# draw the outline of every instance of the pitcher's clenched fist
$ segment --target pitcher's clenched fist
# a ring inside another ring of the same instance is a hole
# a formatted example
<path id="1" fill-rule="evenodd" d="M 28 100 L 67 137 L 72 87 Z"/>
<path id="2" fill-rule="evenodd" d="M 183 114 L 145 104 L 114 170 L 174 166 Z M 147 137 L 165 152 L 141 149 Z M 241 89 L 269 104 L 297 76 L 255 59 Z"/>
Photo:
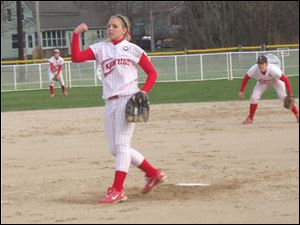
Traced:
<path id="1" fill-rule="evenodd" d="M 81 24 L 77 26 L 74 30 L 74 32 L 81 33 L 87 32 L 88 31 L 88 27 L 85 23 L 81 23 Z"/>

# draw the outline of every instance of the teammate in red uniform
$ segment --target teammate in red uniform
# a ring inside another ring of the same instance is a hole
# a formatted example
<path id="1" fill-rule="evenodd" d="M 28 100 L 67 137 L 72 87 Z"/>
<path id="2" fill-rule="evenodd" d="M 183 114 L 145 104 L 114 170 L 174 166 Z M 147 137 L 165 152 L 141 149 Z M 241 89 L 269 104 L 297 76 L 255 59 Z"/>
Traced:
<path id="1" fill-rule="evenodd" d="M 65 86 L 64 80 L 62 74 L 62 69 L 64 62 L 63 58 L 60 55 L 60 51 L 57 49 L 56 48 L 53 52 L 53 56 L 48 60 L 49 64 L 49 68 L 48 72 L 50 91 L 50 96 L 53 97 L 54 97 L 54 90 L 53 81 L 58 81 L 60 84 L 64 95 L 67 96 L 67 92 Z"/>
<path id="2" fill-rule="evenodd" d="M 245 75 L 242 81 L 239 94 L 240 98 L 244 98 L 244 90 L 246 86 L 249 79 L 254 78 L 257 80 L 256 86 L 254 88 L 253 92 L 251 96 L 250 110 L 248 117 L 244 120 L 243 124 L 249 124 L 253 123 L 254 119 L 254 115 L 258 105 L 259 100 L 261 96 L 266 90 L 268 86 L 272 86 L 276 91 L 279 98 L 283 101 L 286 96 L 287 96 L 286 91 L 287 87 L 288 94 L 292 96 L 293 94 L 290 82 L 287 76 L 283 74 L 282 70 L 278 66 L 274 64 L 268 64 L 268 58 L 265 56 L 259 56 L 256 64 L 251 67 Z M 296 105 L 294 105 L 291 111 L 292 111 L 296 118 L 299 123 L 299 113 Z"/>

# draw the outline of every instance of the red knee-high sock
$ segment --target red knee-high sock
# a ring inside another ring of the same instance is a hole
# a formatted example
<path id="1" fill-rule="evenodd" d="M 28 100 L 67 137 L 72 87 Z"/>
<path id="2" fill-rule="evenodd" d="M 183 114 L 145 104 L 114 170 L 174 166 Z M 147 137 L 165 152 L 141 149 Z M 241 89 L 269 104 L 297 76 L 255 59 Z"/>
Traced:
<path id="1" fill-rule="evenodd" d="M 250 105 L 250 109 L 249 116 L 252 120 L 253 118 L 257 108 L 258 104 L 251 103 Z"/>
<path id="2" fill-rule="evenodd" d="M 62 88 L 62 92 L 65 93 L 65 88 L 63 84 L 61 87 Z"/>
<path id="3" fill-rule="evenodd" d="M 299 112 L 296 105 L 295 104 L 291 110 L 297 118 L 298 115 L 299 117 Z"/>
<path id="4" fill-rule="evenodd" d="M 139 168 L 145 172 L 147 177 L 152 177 L 156 175 L 157 171 L 157 169 L 155 169 L 145 158 L 141 164 L 140 164 Z"/>
<path id="5" fill-rule="evenodd" d="M 115 171 L 115 175 L 114 182 L 112 187 L 116 189 L 118 191 L 124 190 L 123 189 L 123 187 L 125 179 L 127 175 L 127 173 L 123 171 Z"/>
<path id="6" fill-rule="evenodd" d="M 50 86 L 50 94 L 53 95 L 54 93 L 54 87 L 52 86 Z"/>

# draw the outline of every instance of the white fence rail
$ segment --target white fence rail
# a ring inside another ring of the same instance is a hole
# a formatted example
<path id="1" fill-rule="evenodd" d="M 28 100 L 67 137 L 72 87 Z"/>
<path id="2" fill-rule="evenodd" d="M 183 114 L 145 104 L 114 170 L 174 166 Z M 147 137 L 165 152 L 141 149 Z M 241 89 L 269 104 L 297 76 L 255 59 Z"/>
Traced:
<path id="1" fill-rule="evenodd" d="M 280 60 L 281 66 L 284 72 L 289 76 L 299 76 L 299 49 L 287 50 L 268 51 L 262 52 L 239 52 L 217 53 L 205 54 L 185 55 L 163 56 L 155 56 L 149 57 L 158 72 L 158 82 L 171 81 L 215 80 L 220 79 L 226 79 L 231 80 L 235 78 L 241 78 L 245 73 L 255 62 L 258 55 L 265 54 L 272 54 L 277 56 Z M 41 89 L 48 88 L 48 63 L 40 63 L 38 64 L 12 65 L 1 65 L 1 92 L 7 91 L 28 90 Z M 63 75 L 68 87 L 100 86 L 101 82 L 98 76 L 101 71 L 96 65 L 95 61 L 90 61 L 78 64 L 66 60 L 63 70 Z M 145 82 L 146 76 L 143 71 L 139 68 L 139 82 Z"/>

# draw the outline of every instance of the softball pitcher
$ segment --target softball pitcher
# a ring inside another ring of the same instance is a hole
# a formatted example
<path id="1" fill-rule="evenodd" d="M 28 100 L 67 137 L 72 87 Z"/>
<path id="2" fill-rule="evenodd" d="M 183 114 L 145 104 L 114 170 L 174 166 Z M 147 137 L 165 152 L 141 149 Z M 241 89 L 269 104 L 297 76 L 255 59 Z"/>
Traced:
<path id="1" fill-rule="evenodd" d="M 256 64 L 251 67 L 245 75 L 242 81 L 239 94 L 240 98 L 244 98 L 244 91 L 246 86 L 249 79 L 254 78 L 257 80 L 256 86 L 255 86 L 251 96 L 249 114 L 245 120 L 244 120 L 243 124 L 249 124 L 253 123 L 254 119 L 254 115 L 256 111 L 261 95 L 267 90 L 268 86 L 272 86 L 275 90 L 280 100 L 284 101 L 285 97 L 287 96 L 286 92 L 286 88 L 290 96 L 293 96 L 293 94 L 290 82 L 287 76 L 283 74 L 282 70 L 278 66 L 274 64 L 268 64 L 268 58 L 265 56 L 259 56 Z M 291 110 L 295 116 L 299 123 L 299 113 L 296 105 L 294 103 Z"/>
<path id="2" fill-rule="evenodd" d="M 145 172 L 147 181 L 143 191 L 144 194 L 148 193 L 156 186 L 166 180 L 167 176 L 160 170 L 154 167 L 137 151 L 131 147 L 131 139 L 133 135 L 135 127 L 135 123 L 131 123 L 126 120 L 125 113 L 125 107 L 128 100 L 131 96 L 139 91 L 138 84 L 138 75 L 137 70 L 138 65 L 142 68 L 147 75 L 147 79 L 141 91 L 145 93 L 149 92 L 156 81 L 157 75 L 156 71 L 143 50 L 135 44 L 130 43 L 130 23 L 126 16 L 119 15 L 115 15 L 110 18 L 107 27 L 107 33 L 109 40 L 92 45 L 84 51 L 80 51 L 79 38 L 79 34 L 88 30 L 87 25 L 83 23 L 76 27 L 73 33 L 71 57 L 73 62 L 82 62 L 88 60 L 96 60 L 97 64 L 102 68 L 101 78 L 103 85 L 103 98 L 105 102 L 104 116 L 106 136 L 110 151 L 116 158 L 114 183 L 108 188 L 106 196 L 98 201 L 101 203 L 115 203 L 127 200 L 123 185 L 131 164 L 139 168 Z"/>
<path id="3" fill-rule="evenodd" d="M 64 63 L 64 61 L 62 57 L 60 57 L 60 51 L 57 49 L 56 48 L 53 52 L 53 56 L 52 57 L 48 59 L 49 65 L 48 73 L 50 90 L 50 96 L 53 97 L 54 97 L 54 88 L 53 81 L 58 81 L 60 84 L 64 95 L 67 96 L 67 92 L 65 86 L 64 80 L 62 74 L 62 67 Z"/>

